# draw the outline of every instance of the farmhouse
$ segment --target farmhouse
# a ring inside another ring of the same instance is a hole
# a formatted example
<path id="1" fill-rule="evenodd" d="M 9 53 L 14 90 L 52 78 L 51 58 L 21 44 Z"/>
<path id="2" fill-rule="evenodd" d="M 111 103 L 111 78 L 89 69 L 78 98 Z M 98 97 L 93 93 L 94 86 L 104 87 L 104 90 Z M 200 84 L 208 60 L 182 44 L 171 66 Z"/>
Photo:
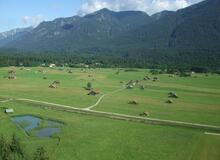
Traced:
<path id="1" fill-rule="evenodd" d="M 14 113 L 14 109 L 5 109 L 5 113 L 9 114 L 10 113 Z"/>

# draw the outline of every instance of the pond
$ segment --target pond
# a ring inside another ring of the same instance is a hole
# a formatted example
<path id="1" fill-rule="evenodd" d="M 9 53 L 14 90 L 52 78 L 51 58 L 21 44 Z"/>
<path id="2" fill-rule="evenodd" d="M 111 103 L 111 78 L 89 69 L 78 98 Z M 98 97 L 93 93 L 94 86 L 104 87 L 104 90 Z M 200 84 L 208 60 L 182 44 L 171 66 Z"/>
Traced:
<path id="1" fill-rule="evenodd" d="M 35 116 L 29 115 L 26 115 L 22 116 L 16 116 L 11 118 L 14 123 L 25 131 L 28 135 L 32 136 L 36 136 L 40 138 L 49 137 L 50 137 L 60 132 L 61 128 L 63 125 L 63 123 L 51 120 L 45 119 L 40 118 Z"/>

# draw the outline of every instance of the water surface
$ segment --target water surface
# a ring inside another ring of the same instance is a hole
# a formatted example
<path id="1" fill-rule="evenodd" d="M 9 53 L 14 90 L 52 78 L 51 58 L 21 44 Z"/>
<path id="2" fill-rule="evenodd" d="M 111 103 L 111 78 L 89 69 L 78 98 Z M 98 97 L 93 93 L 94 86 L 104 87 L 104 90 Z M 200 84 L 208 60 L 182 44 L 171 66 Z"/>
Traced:
<path id="1" fill-rule="evenodd" d="M 59 122 L 51 120 L 48 120 L 42 119 L 38 117 L 30 115 L 25 115 L 23 116 L 16 116 L 11 118 L 13 122 L 25 131 L 28 135 L 33 134 L 36 136 L 41 138 L 46 137 L 50 137 L 54 135 L 55 134 L 59 133 L 63 124 Z"/>

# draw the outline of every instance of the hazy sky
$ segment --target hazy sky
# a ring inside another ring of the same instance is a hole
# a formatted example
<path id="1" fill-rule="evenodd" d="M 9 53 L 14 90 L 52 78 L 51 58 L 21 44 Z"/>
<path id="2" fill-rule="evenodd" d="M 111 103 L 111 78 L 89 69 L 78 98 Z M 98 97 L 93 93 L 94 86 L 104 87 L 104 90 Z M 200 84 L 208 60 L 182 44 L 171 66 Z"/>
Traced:
<path id="1" fill-rule="evenodd" d="M 86 14 L 90 13 L 103 8 L 108 8 L 112 10 L 118 11 L 129 10 L 141 10 L 146 12 L 151 15 L 152 14 L 164 10 L 175 10 L 186 7 L 190 5 L 198 2 L 203 0 L 0 0 L 0 32 L 6 31 L 12 29 L 19 27 L 36 26 L 44 20 L 52 20 L 59 17 L 69 17 L 74 15 L 78 15 L 82 16 Z"/>

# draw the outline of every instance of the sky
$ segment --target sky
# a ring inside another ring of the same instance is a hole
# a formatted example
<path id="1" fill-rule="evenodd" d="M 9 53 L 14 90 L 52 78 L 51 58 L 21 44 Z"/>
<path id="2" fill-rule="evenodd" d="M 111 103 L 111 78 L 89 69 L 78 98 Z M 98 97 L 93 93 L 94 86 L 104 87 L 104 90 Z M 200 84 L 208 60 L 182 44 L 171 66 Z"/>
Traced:
<path id="1" fill-rule="evenodd" d="M 61 17 L 68 17 L 76 15 L 83 16 L 103 8 L 107 8 L 111 10 L 117 11 L 134 10 L 138 10 L 146 12 L 150 15 L 165 10 L 170 10 L 174 11 L 179 9 L 184 8 L 195 3 L 202 1 L 203 0 L 0 0 L 0 32 L 7 31 L 11 29 L 32 26 L 36 27 L 40 22 L 45 21 L 49 21 Z"/>

